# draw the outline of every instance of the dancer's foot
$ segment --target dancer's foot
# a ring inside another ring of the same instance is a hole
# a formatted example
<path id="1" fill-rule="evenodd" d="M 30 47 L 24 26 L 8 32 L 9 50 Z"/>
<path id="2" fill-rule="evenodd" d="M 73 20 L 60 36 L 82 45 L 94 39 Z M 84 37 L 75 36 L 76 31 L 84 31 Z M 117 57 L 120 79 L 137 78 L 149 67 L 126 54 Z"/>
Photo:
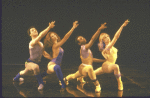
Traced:
<path id="1" fill-rule="evenodd" d="M 69 83 L 69 82 L 66 78 L 66 77 L 63 79 L 66 85 L 70 84 Z"/>
<path id="2" fill-rule="evenodd" d="M 42 90 L 44 87 L 43 83 L 42 85 L 41 83 L 38 88 L 38 90 Z"/>
<path id="3" fill-rule="evenodd" d="M 121 81 L 119 82 L 118 83 L 118 90 L 123 90 L 123 82 Z"/>
<path id="4" fill-rule="evenodd" d="M 96 86 L 95 92 L 98 93 L 101 91 L 101 88 L 99 84 L 98 86 Z"/>
<path id="5" fill-rule="evenodd" d="M 62 85 L 60 79 L 59 81 L 59 85 Z"/>
<path id="6" fill-rule="evenodd" d="M 24 78 L 20 77 L 18 81 L 21 82 L 25 81 L 24 80 Z M 13 80 L 14 82 L 18 80 L 14 80 L 14 78 L 13 77 Z"/>
<path id="7" fill-rule="evenodd" d="M 63 79 L 66 85 L 70 84 L 69 83 L 69 81 L 65 78 Z M 59 79 L 59 85 L 62 85 L 61 81 Z"/>

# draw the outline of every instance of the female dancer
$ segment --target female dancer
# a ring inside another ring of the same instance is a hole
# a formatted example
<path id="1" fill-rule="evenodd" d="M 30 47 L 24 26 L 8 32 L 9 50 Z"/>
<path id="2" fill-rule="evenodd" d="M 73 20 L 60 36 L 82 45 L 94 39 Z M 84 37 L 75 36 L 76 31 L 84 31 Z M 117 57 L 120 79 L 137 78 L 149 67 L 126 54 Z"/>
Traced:
<path id="1" fill-rule="evenodd" d="M 106 23 L 104 23 L 104 25 L 103 23 L 99 29 L 98 27 L 98 29 L 95 34 L 94 34 L 89 42 L 90 43 L 86 43 L 86 39 L 84 37 L 80 36 L 77 37 L 76 40 L 77 41 L 79 45 L 81 45 L 80 53 L 80 57 L 82 62 L 82 64 L 80 64 L 80 65 L 77 72 L 73 74 L 68 75 L 65 79 L 64 77 L 64 79 L 67 85 L 68 81 L 69 81 L 73 79 L 80 78 L 81 76 L 81 78 L 86 76 L 88 75 L 94 84 L 96 88 L 95 91 L 96 92 L 100 92 L 101 88 L 99 82 L 96 78 L 96 74 L 94 73 L 93 66 L 92 67 L 93 60 L 95 60 L 97 62 L 104 62 L 105 60 L 98 59 L 94 59 L 93 58 L 92 52 L 91 52 L 90 48 L 93 44 L 96 39 L 97 39 L 99 34 L 102 29 L 106 28 Z"/>
<path id="2" fill-rule="evenodd" d="M 13 81 L 22 81 L 25 79 L 21 78 L 21 77 L 25 75 L 30 71 L 33 71 L 36 78 L 37 78 L 39 85 L 38 90 L 42 90 L 44 86 L 44 85 L 40 72 L 39 65 L 37 64 L 41 61 L 42 53 L 44 57 L 48 56 L 47 57 L 49 56 L 45 54 L 47 54 L 45 50 L 43 53 L 43 43 L 40 42 L 41 39 L 46 35 L 49 30 L 55 26 L 54 23 L 56 22 L 54 21 L 48 24 L 50 25 L 38 35 L 38 33 L 36 29 L 37 28 L 31 27 L 28 29 L 28 33 L 32 40 L 30 41 L 29 45 L 29 49 L 30 57 L 25 63 L 25 69 L 19 72 L 16 76 L 16 77 L 13 78 Z"/>
<path id="3" fill-rule="evenodd" d="M 78 23 L 77 25 L 78 21 L 74 21 L 76 22 L 73 22 L 73 26 L 70 31 L 66 34 L 62 40 L 60 40 L 60 37 L 54 32 L 50 32 L 47 34 L 45 39 L 44 40 L 44 45 L 45 49 L 49 48 L 52 49 L 52 55 L 51 53 L 52 57 L 51 60 L 48 64 L 47 69 L 47 71 L 46 71 L 41 74 L 42 76 L 43 77 L 49 74 L 54 73 L 54 71 L 55 71 L 58 78 L 61 82 L 62 85 L 61 90 L 64 90 L 65 86 L 65 84 L 63 80 L 63 76 L 60 65 L 61 63 L 64 51 L 61 47 L 67 40 L 70 36 L 74 30 L 78 25 Z"/>
<path id="4" fill-rule="evenodd" d="M 114 74 L 117 80 L 118 84 L 118 90 L 123 90 L 123 84 L 121 80 L 121 75 L 119 67 L 117 64 L 115 64 L 117 57 L 117 51 L 118 51 L 114 46 L 114 45 L 119 37 L 124 26 L 125 27 L 128 23 L 130 21 L 126 20 L 119 29 L 116 33 L 112 41 L 110 39 L 109 35 L 105 33 L 101 33 L 99 38 L 99 42 L 100 42 L 98 46 L 99 46 L 99 49 L 106 60 L 102 65 L 103 66 L 99 68 L 94 71 L 96 75 L 99 75 L 105 73 L 110 73 L 114 72 Z"/>

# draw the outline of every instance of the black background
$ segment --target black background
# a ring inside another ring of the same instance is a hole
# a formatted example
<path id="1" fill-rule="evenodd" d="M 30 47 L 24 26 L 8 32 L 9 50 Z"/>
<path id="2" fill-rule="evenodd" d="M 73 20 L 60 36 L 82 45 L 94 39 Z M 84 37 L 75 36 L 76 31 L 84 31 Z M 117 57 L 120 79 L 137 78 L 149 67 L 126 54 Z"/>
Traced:
<path id="1" fill-rule="evenodd" d="M 9 64 L 24 64 L 25 60 L 29 59 L 29 50 L 28 46 L 30 38 L 27 34 L 27 29 L 31 26 L 35 26 L 39 33 L 47 27 L 49 22 L 56 21 L 55 26 L 51 31 L 55 31 L 61 38 L 70 30 L 74 21 L 77 20 L 79 21 L 79 26 L 75 29 L 73 33 L 68 40 L 62 47 L 64 49 L 63 66 L 69 64 L 73 64 L 79 66 L 80 61 L 79 52 L 80 47 L 75 43 L 76 36 L 81 35 L 85 37 L 89 41 L 92 36 L 96 31 L 100 27 L 101 23 L 107 22 L 107 29 L 101 31 L 108 33 L 112 39 L 114 35 L 119 28 L 126 19 L 130 19 L 130 22 L 123 30 L 119 38 L 114 46 L 119 50 L 118 55 L 117 64 L 121 65 L 125 65 L 130 67 L 130 65 L 138 66 L 142 66 L 150 64 L 150 38 L 150 1 L 148 0 L 2 0 L 2 18 L 1 16 L 2 24 L 2 65 Z M 98 38 L 91 48 L 94 57 L 99 58 L 103 58 L 98 50 L 97 44 L 98 42 Z M 42 63 L 47 64 L 49 60 L 42 57 Z"/>

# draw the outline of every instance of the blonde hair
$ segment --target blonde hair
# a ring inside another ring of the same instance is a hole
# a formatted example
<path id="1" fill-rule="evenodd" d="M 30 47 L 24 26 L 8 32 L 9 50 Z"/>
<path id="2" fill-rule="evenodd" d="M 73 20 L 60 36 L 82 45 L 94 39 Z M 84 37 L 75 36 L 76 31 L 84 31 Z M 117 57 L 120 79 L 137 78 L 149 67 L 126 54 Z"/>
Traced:
<path id="1" fill-rule="evenodd" d="M 103 51 L 105 48 L 105 44 L 103 40 L 104 35 L 106 35 L 110 36 L 106 33 L 101 33 L 99 38 L 99 42 L 98 45 L 99 51 Z"/>

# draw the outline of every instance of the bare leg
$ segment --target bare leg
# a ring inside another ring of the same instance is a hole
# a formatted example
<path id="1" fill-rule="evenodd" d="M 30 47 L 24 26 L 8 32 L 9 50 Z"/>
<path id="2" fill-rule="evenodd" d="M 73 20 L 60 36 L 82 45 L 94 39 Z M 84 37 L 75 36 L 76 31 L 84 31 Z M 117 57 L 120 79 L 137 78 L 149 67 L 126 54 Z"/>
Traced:
<path id="1" fill-rule="evenodd" d="M 28 64 L 25 64 L 26 68 L 18 73 L 13 79 L 13 81 L 23 81 L 25 80 L 21 77 L 28 74 L 29 70 L 28 67 L 27 69 Z"/>
<path id="2" fill-rule="evenodd" d="M 73 79 L 75 79 L 82 76 L 81 75 L 79 72 L 80 71 L 75 72 L 77 73 L 71 74 L 66 77 L 67 81 L 69 81 Z"/>
<path id="3" fill-rule="evenodd" d="M 96 87 L 95 92 L 100 92 L 101 88 L 99 82 L 96 78 L 96 75 L 94 71 L 93 72 L 93 67 L 91 66 L 85 66 L 82 71 L 82 74 L 85 76 L 88 74 L 89 77 L 92 81 L 95 86 Z"/>
<path id="4" fill-rule="evenodd" d="M 49 62 L 47 68 L 47 73 L 50 74 L 54 73 L 54 68 L 56 64 L 55 64 L 51 62 Z"/>
<path id="5" fill-rule="evenodd" d="M 23 76 L 29 73 L 27 72 L 29 71 L 26 67 L 25 69 L 19 72 L 21 76 Z"/>
<path id="6" fill-rule="evenodd" d="M 61 90 L 64 90 L 66 86 L 66 85 L 63 79 L 63 73 L 62 73 L 60 65 L 58 65 L 53 62 L 49 62 L 48 64 L 48 68 L 47 73 L 50 74 L 54 73 L 55 72 L 57 76 L 57 77 L 59 80 L 59 84 L 62 85 L 61 88 Z"/>
<path id="7" fill-rule="evenodd" d="M 114 74 L 117 80 L 118 84 L 118 90 L 123 90 L 123 84 L 121 79 L 121 75 L 119 67 L 116 63 L 114 66 Z"/>
<path id="8" fill-rule="evenodd" d="M 82 76 L 76 79 L 78 80 L 76 81 L 80 81 L 82 83 L 86 83 L 86 81 L 84 81 L 84 76 Z"/>
<path id="9" fill-rule="evenodd" d="M 43 79 L 42 78 L 40 72 L 39 65 L 38 65 L 34 63 L 30 62 L 30 64 L 29 62 L 27 66 L 26 64 L 26 68 L 29 70 L 33 70 L 34 74 L 34 75 L 37 79 L 39 85 L 38 90 L 42 90 L 44 87 Z"/>
<path id="10" fill-rule="evenodd" d="M 88 73 L 88 77 L 89 76 L 91 80 L 95 80 L 96 78 L 96 76 L 93 70 L 93 67 L 91 66 L 87 66 L 83 68 L 82 73 L 85 77 Z"/>
<path id="11" fill-rule="evenodd" d="M 121 80 L 121 76 L 119 66 L 116 64 L 112 64 L 108 62 L 105 63 L 104 62 L 102 66 L 103 72 L 108 73 L 114 72 L 114 74 L 117 80 L 118 84 L 118 90 L 123 90 L 123 84 Z"/>
<path id="12" fill-rule="evenodd" d="M 98 68 L 95 70 L 94 71 L 96 75 L 100 75 L 105 73 L 103 71 L 101 66 L 100 68 Z"/>
<path id="13" fill-rule="evenodd" d="M 30 62 L 29 63 L 25 63 L 25 68 L 26 66 L 25 70 L 20 71 L 13 80 L 19 80 L 17 79 L 21 77 L 19 76 L 22 76 L 26 74 L 30 71 L 33 71 L 36 78 L 37 78 L 39 85 L 38 90 L 39 90 L 43 89 L 44 85 L 40 72 L 39 66 L 37 64 Z"/>

